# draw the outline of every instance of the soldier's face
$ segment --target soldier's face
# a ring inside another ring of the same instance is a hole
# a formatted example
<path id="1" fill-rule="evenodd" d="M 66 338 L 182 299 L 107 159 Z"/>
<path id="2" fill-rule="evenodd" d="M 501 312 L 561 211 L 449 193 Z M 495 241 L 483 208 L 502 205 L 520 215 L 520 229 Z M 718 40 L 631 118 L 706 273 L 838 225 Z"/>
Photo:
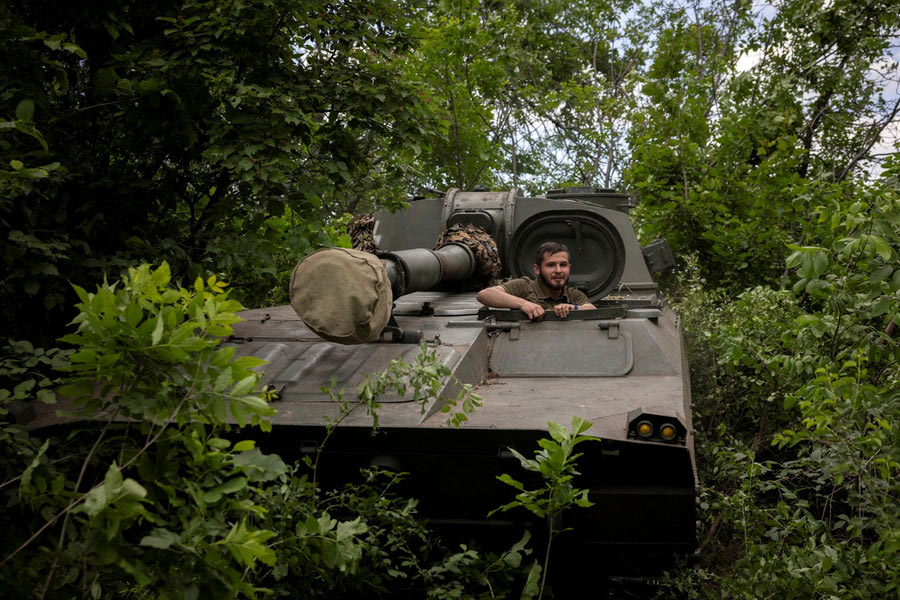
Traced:
<path id="1" fill-rule="evenodd" d="M 534 265 L 535 275 L 539 276 L 545 287 L 549 290 L 560 290 L 564 289 L 569 278 L 571 266 L 569 260 L 568 252 L 561 251 L 553 254 L 545 255 L 540 265 Z"/>

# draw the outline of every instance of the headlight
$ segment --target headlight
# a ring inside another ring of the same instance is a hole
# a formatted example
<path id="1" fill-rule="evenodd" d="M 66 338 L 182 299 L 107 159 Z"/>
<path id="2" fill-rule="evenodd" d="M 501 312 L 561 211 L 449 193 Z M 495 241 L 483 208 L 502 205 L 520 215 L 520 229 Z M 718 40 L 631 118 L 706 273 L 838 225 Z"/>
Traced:
<path id="1" fill-rule="evenodd" d="M 638 435 L 643 438 L 649 438 L 653 433 L 653 425 L 650 421 L 644 420 L 637 423 L 635 430 Z"/>
<path id="2" fill-rule="evenodd" d="M 674 414 L 654 414 L 644 412 L 643 408 L 638 408 L 629 412 L 627 426 L 627 434 L 628 438 L 671 443 L 686 444 L 687 431 L 682 422 L 680 415 Z"/>
<path id="3" fill-rule="evenodd" d="M 660 426 L 659 432 L 659 436 L 665 441 L 671 441 L 676 438 L 677 432 L 675 426 L 670 423 L 665 423 Z"/>

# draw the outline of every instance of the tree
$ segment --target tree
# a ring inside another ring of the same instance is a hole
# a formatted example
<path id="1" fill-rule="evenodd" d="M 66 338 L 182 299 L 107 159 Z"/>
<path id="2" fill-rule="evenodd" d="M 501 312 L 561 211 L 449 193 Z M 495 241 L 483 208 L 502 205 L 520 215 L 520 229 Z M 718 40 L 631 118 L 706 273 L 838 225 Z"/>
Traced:
<path id="1" fill-rule="evenodd" d="M 452 187 L 468 190 L 480 185 L 495 187 L 502 184 L 498 174 L 508 155 L 508 137 L 512 129 L 512 111 L 507 101 L 509 86 L 505 81 L 509 59 L 509 44 L 516 34 L 505 27 L 515 21 L 495 5 L 467 0 L 440 2 L 430 8 L 415 34 L 422 40 L 416 52 L 408 58 L 408 77 L 419 84 L 425 101 L 435 106 L 442 119 L 442 134 L 436 137 L 430 149 L 415 160 L 415 173 L 417 185 L 439 190 Z"/>
<path id="2" fill-rule="evenodd" d="M 0 116 L 5 117 L 0 159 L 6 180 L 18 181 L 0 205 L 0 220 L 11 235 L 2 237 L 0 253 L 10 276 L 4 278 L 3 295 L 23 301 L 5 304 L 4 319 L 16 335 L 45 331 L 45 311 L 61 312 L 68 294 L 66 281 L 87 282 L 139 260 L 169 260 L 175 273 L 194 275 L 202 268 L 231 273 L 237 297 L 261 303 L 301 254 L 336 237 L 328 228 L 362 193 L 381 188 L 368 202 L 396 203 L 401 197 L 394 185 L 403 166 L 384 161 L 372 169 L 378 154 L 427 140 L 434 123 L 416 88 L 402 79 L 393 58 L 412 47 L 408 29 L 409 8 L 381 0 L 336 4 L 282 0 L 244 2 L 187 0 L 179 3 L 106 3 L 78 6 L 62 2 L 10 2 L 0 8 L 0 50 L 2 57 Z"/>
<path id="3" fill-rule="evenodd" d="M 781 274 L 784 243 L 801 237 L 811 200 L 820 194 L 819 182 L 867 179 L 867 166 L 877 160 L 874 149 L 885 127 L 897 116 L 896 98 L 889 100 L 892 82 L 897 78 L 896 65 L 890 58 L 892 32 L 898 29 L 898 14 L 887 4 L 875 2 L 864 7 L 842 3 L 823 5 L 799 1 L 785 3 L 763 15 L 751 15 L 749 5 L 741 3 L 679 8 L 663 14 L 654 62 L 643 90 L 649 103 L 635 115 L 632 131 L 634 154 L 626 184 L 639 193 L 643 206 L 638 213 L 647 235 L 666 235 L 678 254 L 694 251 L 706 279 L 736 291 L 751 283 L 775 282 Z M 737 69 L 740 57 L 757 57 L 754 67 Z"/>
<path id="4" fill-rule="evenodd" d="M 627 30 L 619 22 L 634 4 L 629 0 L 606 2 L 526 2 L 513 0 L 496 2 L 442 2 L 432 7 L 422 31 L 423 43 L 411 62 L 414 76 L 429 88 L 429 96 L 446 115 L 449 135 L 422 156 L 420 171 L 433 180 L 432 187 L 452 186 L 466 189 L 478 184 L 498 187 L 523 186 L 535 194 L 567 184 L 613 186 L 619 183 L 624 160 L 624 118 L 633 100 L 635 68 L 643 61 L 641 32 Z"/>
<path id="5" fill-rule="evenodd" d="M 797 169 L 800 176 L 814 178 L 824 174 L 829 180 L 840 181 L 851 177 L 860 169 L 867 169 L 882 160 L 872 154 L 885 128 L 898 116 L 900 102 L 891 89 L 900 79 L 897 62 L 891 56 L 900 22 L 900 17 L 893 3 L 876 0 L 860 3 L 846 1 L 824 4 L 802 0 L 796 0 L 786 4 L 748 39 L 747 51 L 760 53 L 761 61 L 752 71 L 758 83 L 744 99 L 749 102 L 759 101 L 768 106 L 779 101 L 782 94 L 792 94 L 801 110 L 792 124 L 803 154 Z M 760 139 L 758 143 L 758 154 L 765 157 L 773 139 Z"/>

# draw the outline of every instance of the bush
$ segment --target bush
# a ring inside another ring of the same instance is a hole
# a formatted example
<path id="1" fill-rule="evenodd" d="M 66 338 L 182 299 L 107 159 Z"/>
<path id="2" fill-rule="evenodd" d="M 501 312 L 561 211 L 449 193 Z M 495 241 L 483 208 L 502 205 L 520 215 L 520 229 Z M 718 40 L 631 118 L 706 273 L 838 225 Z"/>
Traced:
<path id="1" fill-rule="evenodd" d="M 168 266 L 132 268 L 120 283 L 100 285 L 94 294 L 75 287 L 80 300 L 75 332 L 62 338 L 72 351 L 36 349 L 23 342 L 12 344 L 2 362 L 4 408 L 12 401 L 57 402 L 57 386 L 70 421 L 34 435 L 10 420 L 0 421 L 0 450 L 4 507 L 0 595 L 27 598 L 213 598 L 291 595 L 303 589 L 307 597 L 429 596 L 433 598 L 504 597 L 526 552 L 524 541 L 501 556 L 482 555 L 468 547 L 450 553 L 416 517 L 416 502 L 390 493 L 402 475 L 368 471 L 364 483 L 333 491 L 318 489 L 307 471 L 312 464 L 288 466 L 278 456 L 262 454 L 252 441 L 239 439 L 248 426 L 269 431 L 274 410 L 259 385 L 258 358 L 234 358 L 234 348 L 220 344 L 241 308 L 217 278 L 197 279 L 192 289 L 171 286 Z M 376 411 L 378 395 L 398 385 L 417 385 L 427 391 L 446 372 L 425 354 L 415 365 L 395 364 L 390 371 L 372 377 L 358 393 L 357 404 Z M 448 418 L 460 422 L 479 400 L 464 389 L 458 399 L 463 408 Z"/>

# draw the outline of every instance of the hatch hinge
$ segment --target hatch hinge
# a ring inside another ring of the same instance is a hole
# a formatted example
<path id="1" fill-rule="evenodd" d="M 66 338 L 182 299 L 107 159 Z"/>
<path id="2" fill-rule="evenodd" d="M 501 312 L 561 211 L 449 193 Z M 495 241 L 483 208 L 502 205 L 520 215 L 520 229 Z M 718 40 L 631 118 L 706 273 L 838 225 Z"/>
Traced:
<path id="1" fill-rule="evenodd" d="M 608 339 L 617 339 L 619 334 L 619 325 L 617 321 L 609 320 L 600 321 L 599 326 L 601 330 L 607 330 Z"/>
<path id="2" fill-rule="evenodd" d="M 509 341 L 518 341 L 520 338 L 521 327 L 519 323 L 509 322 L 504 323 L 490 324 L 486 324 L 487 331 L 505 331 L 509 333 Z"/>

